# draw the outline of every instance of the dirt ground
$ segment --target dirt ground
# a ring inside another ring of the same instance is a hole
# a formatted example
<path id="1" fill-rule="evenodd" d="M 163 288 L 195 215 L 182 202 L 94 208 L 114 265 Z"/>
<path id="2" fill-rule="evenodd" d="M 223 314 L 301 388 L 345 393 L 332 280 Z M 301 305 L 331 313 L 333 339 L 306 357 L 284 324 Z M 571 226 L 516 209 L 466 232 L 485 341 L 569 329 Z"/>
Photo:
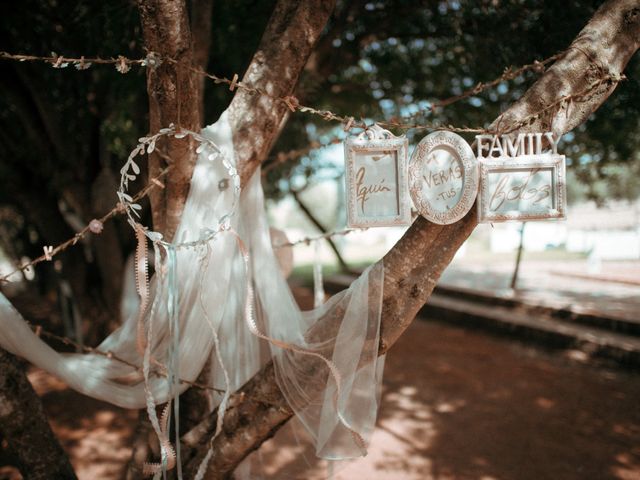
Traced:
<path id="1" fill-rule="evenodd" d="M 379 422 L 366 458 L 337 469 L 333 478 L 340 480 L 365 478 L 369 480 L 404 479 L 477 479 L 482 480 L 605 479 L 640 480 L 640 375 L 582 363 L 578 352 L 547 352 L 507 339 L 418 319 L 388 354 Z M 41 371 L 34 371 L 29 376 L 43 399 L 54 430 L 68 452 L 80 479 L 120 479 L 130 454 L 129 442 L 137 415 L 76 394 Z M 325 466 L 312 465 L 311 472 L 285 475 L 284 470 L 300 471 L 311 451 L 302 447 L 285 431 L 281 436 L 285 446 L 276 447 L 269 441 L 261 451 L 264 478 L 318 478 L 328 476 Z M 1 478 L 11 478 L 7 472 Z"/>

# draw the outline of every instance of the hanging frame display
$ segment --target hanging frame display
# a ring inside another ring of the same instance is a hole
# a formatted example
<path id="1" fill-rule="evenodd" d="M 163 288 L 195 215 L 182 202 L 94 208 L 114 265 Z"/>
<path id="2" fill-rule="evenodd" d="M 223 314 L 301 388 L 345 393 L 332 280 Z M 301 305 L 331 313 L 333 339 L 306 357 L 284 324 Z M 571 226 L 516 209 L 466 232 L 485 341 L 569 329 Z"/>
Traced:
<path id="1" fill-rule="evenodd" d="M 437 131 L 423 138 L 413 152 L 409 166 L 409 192 L 416 208 L 423 217 L 436 224 L 451 224 L 461 219 L 472 207 L 478 193 L 478 173 L 477 162 L 470 146 L 463 138 L 453 132 Z"/>
<path id="2" fill-rule="evenodd" d="M 408 198 L 406 173 L 408 140 L 404 136 L 398 137 L 375 124 L 357 136 L 347 138 L 345 142 L 346 175 L 345 182 L 347 201 L 347 225 L 352 228 L 361 228 L 385 226 L 401 226 L 410 224 L 411 216 Z"/>
<path id="3" fill-rule="evenodd" d="M 477 147 L 480 167 L 481 183 L 478 208 L 479 222 L 483 223 L 492 222 L 566 219 L 566 199 L 565 156 L 557 154 L 558 139 L 550 132 L 520 134 L 516 136 L 477 136 Z M 542 146 L 545 141 L 551 146 L 552 152 L 543 153 Z"/>

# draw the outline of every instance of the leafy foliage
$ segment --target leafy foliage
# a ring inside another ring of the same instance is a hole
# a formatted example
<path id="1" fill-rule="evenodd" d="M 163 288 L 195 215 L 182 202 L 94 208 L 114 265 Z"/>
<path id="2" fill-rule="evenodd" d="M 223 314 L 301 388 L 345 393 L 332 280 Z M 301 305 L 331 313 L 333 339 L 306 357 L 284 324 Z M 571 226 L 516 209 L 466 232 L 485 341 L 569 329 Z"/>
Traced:
<path id="1" fill-rule="evenodd" d="M 338 15 L 327 33 L 332 37 L 321 41 L 318 68 L 308 71 L 302 85 L 314 85 L 302 91 L 306 101 L 338 113 L 374 119 L 387 119 L 413 114 L 428 107 L 431 102 L 457 95 L 480 82 L 489 81 L 500 76 L 504 69 L 542 60 L 566 48 L 602 2 L 590 1 L 546 2 L 531 0 L 437 1 L 407 2 L 390 0 L 383 2 L 341 2 Z M 628 79 L 585 125 L 566 136 L 562 151 L 567 154 L 574 179 L 582 184 L 583 197 L 601 202 L 606 198 L 636 198 L 640 184 L 634 172 L 639 161 L 640 60 L 634 58 L 626 71 Z M 481 94 L 418 117 L 424 121 L 485 127 L 504 109 L 523 94 L 537 76 L 530 73 Z M 313 122 L 324 133 L 335 131 L 330 126 L 308 118 L 296 117 L 288 126 L 293 133 L 300 129 L 295 122 Z M 298 146 L 285 131 L 280 148 L 293 148 Z M 286 174 L 308 174 L 308 169 L 286 167 Z"/>

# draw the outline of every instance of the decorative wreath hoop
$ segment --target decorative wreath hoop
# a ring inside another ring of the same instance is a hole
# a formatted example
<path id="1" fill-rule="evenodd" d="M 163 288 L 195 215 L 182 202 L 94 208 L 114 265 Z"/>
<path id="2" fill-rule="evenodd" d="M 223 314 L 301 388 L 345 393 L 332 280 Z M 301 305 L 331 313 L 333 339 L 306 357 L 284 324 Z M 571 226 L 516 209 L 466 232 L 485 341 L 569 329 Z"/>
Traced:
<path id="1" fill-rule="evenodd" d="M 240 193 L 240 177 L 237 170 L 220 149 L 213 141 L 196 132 L 171 125 L 167 128 L 163 128 L 153 135 L 138 138 L 138 145 L 132 150 L 120 172 L 121 176 L 120 183 L 117 193 L 120 202 L 128 218 L 128 222 L 136 231 L 140 228 L 151 242 L 167 247 L 171 246 L 176 249 L 183 248 L 193 248 L 208 243 L 219 233 L 230 229 L 230 219 L 235 213 Z M 158 138 L 171 136 L 178 139 L 190 137 L 200 144 L 196 149 L 196 154 L 207 154 L 209 161 L 221 161 L 231 180 L 233 200 L 229 211 L 221 216 L 216 227 L 202 229 L 198 240 L 172 243 L 165 241 L 161 233 L 153 231 L 139 222 L 141 205 L 133 201 L 133 197 L 127 193 L 129 182 L 135 180 L 140 173 L 140 168 L 136 162 L 135 157 L 154 152 Z"/>

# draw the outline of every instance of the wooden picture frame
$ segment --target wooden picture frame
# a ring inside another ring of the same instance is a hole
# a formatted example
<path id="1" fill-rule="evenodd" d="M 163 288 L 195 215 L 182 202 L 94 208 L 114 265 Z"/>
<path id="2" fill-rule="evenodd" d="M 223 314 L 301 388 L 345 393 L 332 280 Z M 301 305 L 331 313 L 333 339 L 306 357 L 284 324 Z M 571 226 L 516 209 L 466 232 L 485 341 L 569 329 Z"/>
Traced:
<path id="1" fill-rule="evenodd" d="M 480 223 L 515 221 L 530 221 L 566 218 L 566 198 L 565 155 L 543 154 L 500 159 L 486 158 L 479 159 L 481 183 L 478 205 L 478 218 Z"/>
<path id="2" fill-rule="evenodd" d="M 411 212 L 408 200 L 407 181 L 406 177 L 408 140 L 404 136 L 397 137 L 375 124 L 357 136 L 347 138 L 344 145 L 346 165 L 345 181 L 347 208 L 347 224 L 349 228 L 362 228 L 388 226 L 403 226 L 411 224 Z"/>
<path id="3" fill-rule="evenodd" d="M 464 217 L 472 207 L 477 196 L 479 180 L 478 165 L 471 146 L 459 135 L 446 131 L 438 131 L 428 135 L 421 140 L 412 154 L 408 170 L 409 180 L 409 192 L 416 208 L 423 217 L 434 223 L 444 225 L 453 223 Z"/>

